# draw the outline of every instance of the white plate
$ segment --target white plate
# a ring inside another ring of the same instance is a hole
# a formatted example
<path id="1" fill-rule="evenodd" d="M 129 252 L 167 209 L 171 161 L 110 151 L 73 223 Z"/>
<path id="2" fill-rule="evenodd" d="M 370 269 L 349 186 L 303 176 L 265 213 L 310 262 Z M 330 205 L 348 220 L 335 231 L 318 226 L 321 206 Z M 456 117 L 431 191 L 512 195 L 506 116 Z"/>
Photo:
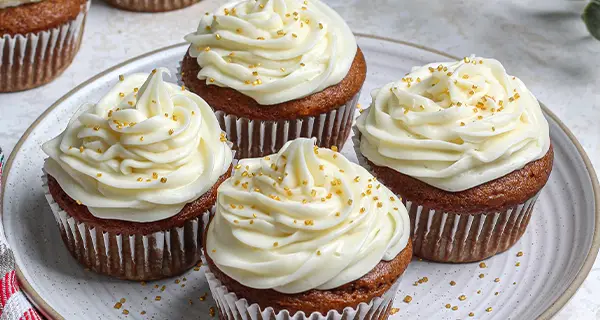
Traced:
<path id="1" fill-rule="evenodd" d="M 598 184 L 591 165 L 579 144 L 565 126 L 549 111 L 545 110 L 550 126 L 555 153 L 555 165 L 551 176 L 538 201 L 527 232 L 512 249 L 486 261 L 487 268 L 480 268 L 477 263 L 453 265 L 413 260 L 403 277 L 403 283 L 395 303 L 399 310 L 392 318 L 431 319 L 468 319 L 471 311 L 477 319 L 523 319 L 546 318 L 556 313 L 574 293 L 588 273 L 598 251 L 599 242 Z M 53 217 L 43 195 L 40 177 L 44 156 L 39 145 L 61 132 L 76 109 L 84 102 L 95 102 L 118 80 L 118 75 L 150 70 L 160 66 L 167 66 L 174 74 L 187 46 L 182 44 L 156 51 L 134 59 L 104 72 L 76 88 L 53 105 L 34 123 L 19 142 L 8 162 L 2 209 L 5 232 L 14 252 L 22 285 L 28 295 L 46 315 L 52 318 L 85 319 L 129 318 L 158 319 L 209 319 L 209 307 L 214 305 L 210 295 L 203 301 L 199 300 L 208 290 L 202 271 L 190 271 L 182 277 L 145 284 L 112 279 L 86 271 L 72 258 L 64 247 Z M 412 66 L 452 59 L 449 55 L 416 45 L 366 36 L 359 36 L 359 43 L 367 58 L 368 74 L 361 100 L 363 106 L 368 106 L 372 89 L 403 76 Z M 356 160 L 351 145 L 346 145 L 343 153 Z M 113 307 L 121 298 L 127 299 L 120 310 Z M 412 284 L 426 276 L 428 281 L 417 286 Z M 412 303 L 403 303 L 405 295 L 412 296 Z M 458 310 L 446 309 L 447 303 Z M 123 309 L 130 311 L 128 316 L 123 315 Z M 507 70 L 517 75 L 520 70 Z M 467 297 L 463 302 L 458 297 L 462 295 Z M 161 296 L 161 301 L 155 301 L 155 296 Z M 517 257 L 520 250 L 525 255 Z"/>

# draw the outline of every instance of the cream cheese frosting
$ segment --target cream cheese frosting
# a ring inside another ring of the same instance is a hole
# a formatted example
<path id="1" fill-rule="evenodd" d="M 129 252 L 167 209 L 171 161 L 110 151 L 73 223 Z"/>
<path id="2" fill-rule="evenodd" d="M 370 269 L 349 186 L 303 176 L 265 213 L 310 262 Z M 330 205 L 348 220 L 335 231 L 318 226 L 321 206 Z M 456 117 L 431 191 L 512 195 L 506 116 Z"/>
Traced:
<path id="1" fill-rule="evenodd" d="M 373 103 L 356 121 L 361 134 L 360 152 L 376 165 L 388 167 L 441 189 L 452 192 L 463 191 L 501 177 L 543 157 L 549 149 L 550 143 L 548 124 L 537 100 L 520 79 L 508 75 L 498 60 L 473 57 L 450 63 L 435 63 L 415 68 L 398 82 L 391 83 L 372 93 Z"/>
<path id="2" fill-rule="evenodd" d="M 219 188 L 216 212 L 207 232 L 206 251 L 218 268 L 230 277 L 248 287 L 259 289 L 272 289 L 284 293 L 296 293 L 314 289 L 325 290 L 335 288 L 360 278 L 369 272 L 382 260 L 393 260 L 406 246 L 410 235 L 408 214 L 401 201 L 390 191 L 359 165 L 352 163 L 336 151 L 315 147 L 314 140 L 301 138 L 287 143 L 277 154 L 262 158 L 240 160 L 233 177 L 225 181 Z"/>
<path id="3" fill-rule="evenodd" d="M 173 84 L 163 81 L 163 74 L 168 73 L 167 69 L 161 68 L 149 74 L 135 74 L 124 77 L 96 104 L 84 104 L 69 123 L 66 130 L 57 137 L 43 145 L 44 152 L 49 156 L 44 167 L 47 173 L 56 179 L 64 191 L 71 197 L 87 207 L 93 216 L 104 219 L 113 219 L 137 222 L 150 222 L 164 219 L 177 215 L 186 204 L 195 200 L 210 189 L 229 168 L 232 160 L 232 152 L 211 109 L 205 101 L 196 95 Z"/>
<path id="4" fill-rule="evenodd" d="M 224 5 L 213 14 L 209 13 L 202 17 L 197 31 L 184 37 L 191 44 L 189 55 L 196 58 L 201 69 L 197 77 L 210 85 L 232 88 L 254 99 L 262 105 L 271 105 L 293 100 L 307 96 L 339 83 L 347 75 L 357 51 L 357 46 L 355 38 L 345 21 L 332 9 L 318 0 L 242 0 Z"/>
<path id="5" fill-rule="evenodd" d="M 42 1 L 43 0 L 0 0 L 0 9 L 11 7 L 13 7 L 25 4 L 34 3 Z"/>

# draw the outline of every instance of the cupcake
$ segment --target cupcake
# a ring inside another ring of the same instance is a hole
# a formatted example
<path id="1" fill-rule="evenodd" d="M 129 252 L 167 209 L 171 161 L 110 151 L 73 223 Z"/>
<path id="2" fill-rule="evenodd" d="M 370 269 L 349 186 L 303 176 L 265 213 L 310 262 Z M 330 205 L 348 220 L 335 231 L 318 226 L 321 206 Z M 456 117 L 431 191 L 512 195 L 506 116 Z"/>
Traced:
<path id="1" fill-rule="evenodd" d="M 191 45 L 182 62 L 181 70 L 182 80 L 190 90 L 205 99 L 214 110 L 221 126 L 233 143 L 240 158 L 259 157 L 277 152 L 287 141 L 302 137 L 315 137 L 319 147 L 343 146 L 349 135 L 360 91 L 366 76 L 366 62 L 349 27 L 339 15 L 325 4 L 317 0 L 245 0 L 225 5 L 212 14 L 208 13 L 202 17 L 197 31 L 184 37 Z"/>
<path id="2" fill-rule="evenodd" d="M 374 92 L 372 106 L 358 118 L 355 146 L 360 157 L 378 179 L 402 198 L 411 218 L 414 252 L 418 257 L 441 262 L 467 262 L 483 260 L 510 248 L 524 233 L 532 213 L 535 201 L 549 177 L 553 162 L 553 151 L 550 140 L 548 124 L 535 97 L 518 78 L 509 75 L 497 60 L 471 57 L 453 63 L 437 63 L 415 68 L 400 81 L 389 84 Z"/>
<path id="3" fill-rule="evenodd" d="M 199 2 L 201 0 L 155 0 L 151 1 L 145 0 L 105 0 L 106 2 L 115 7 L 121 9 L 138 12 L 162 12 L 171 11 L 187 7 Z"/>
<path id="4" fill-rule="evenodd" d="M 0 64 L 0 92 L 14 92 L 34 88 L 50 82 L 63 72 L 71 63 L 79 48 L 82 38 L 89 1 L 81 0 L 0 0 Z"/>
<path id="5" fill-rule="evenodd" d="M 182 273 L 200 260 L 203 217 L 214 206 L 218 185 L 231 175 L 232 151 L 210 107 L 198 96 L 175 85 L 163 81 L 163 75 L 168 70 L 161 68 L 149 74 L 135 74 L 125 77 L 96 104 L 84 104 L 61 135 L 43 145 L 44 152 L 49 156 L 44 165 L 46 194 L 66 246 L 73 256 L 84 266 L 96 272 L 127 280 L 148 280 L 164 278 Z"/>
<path id="6" fill-rule="evenodd" d="M 207 279 L 218 307 L 221 319 L 326 319 L 386 319 L 402 275 L 412 258 L 408 213 L 400 200 L 363 168 L 349 161 L 337 151 L 316 147 L 313 139 L 300 138 L 289 142 L 276 154 L 262 158 L 246 159 L 240 161 L 234 174 L 219 187 L 215 214 L 205 232 L 205 255 L 208 265 Z"/>

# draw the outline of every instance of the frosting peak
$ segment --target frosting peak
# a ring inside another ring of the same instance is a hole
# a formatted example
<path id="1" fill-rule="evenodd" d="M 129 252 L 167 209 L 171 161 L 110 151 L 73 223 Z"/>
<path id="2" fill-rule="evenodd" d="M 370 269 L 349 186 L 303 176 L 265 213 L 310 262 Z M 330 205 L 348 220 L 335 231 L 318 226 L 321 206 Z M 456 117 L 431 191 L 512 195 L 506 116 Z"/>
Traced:
<path id="1" fill-rule="evenodd" d="M 391 260 L 406 247 L 410 232 L 408 214 L 401 202 L 392 192 L 378 182 L 363 168 L 351 162 L 335 151 L 315 147 L 313 139 L 297 139 L 286 144 L 277 154 L 262 158 L 241 160 L 233 177 L 224 182 L 219 189 L 216 213 L 209 227 L 206 244 L 207 252 L 219 269 L 237 281 L 249 287 L 261 289 L 272 289 L 285 293 L 295 293 L 315 289 L 331 289 L 360 278 L 371 270 L 382 260 Z"/>
<path id="2" fill-rule="evenodd" d="M 318 0 L 301 1 L 297 0 L 242 0 L 224 5 L 213 14 L 203 16 L 196 32 L 185 36 L 186 40 L 191 43 L 189 54 L 196 58 L 201 70 L 198 75 L 199 80 L 206 79 L 206 84 L 232 88 L 251 97 L 261 104 L 268 105 L 276 104 L 304 97 L 338 83 L 347 75 L 357 51 L 356 41 L 350 29 L 341 17 L 329 7 Z"/>
<path id="3" fill-rule="evenodd" d="M 550 145 L 548 124 L 535 97 L 520 80 L 507 74 L 504 68 L 497 60 L 471 57 L 452 63 L 437 63 L 415 68 L 399 82 L 391 83 L 372 93 L 373 99 L 371 107 L 358 118 L 357 126 L 362 135 L 360 149 L 363 155 L 377 165 L 389 167 L 441 189 L 453 192 L 465 190 L 501 177 L 545 155 Z"/>
<path id="4" fill-rule="evenodd" d="M 142 222 L 162 220 L 178 213 L 186 204 L 195 200 L 211 188 L 230 165 L 232 155 L 211 109 L 200 97 L 173 84 L 164 82 L 162 76 L 168 69 L 161 68 L 149 74 L 135 74 L 125 77 L 96 104 L 84 104 L 72 119 L 63 133 L 43 146 L 44 151 L 51 157 L 45 162 L 45 170 L 56 179 L 67 194 L 87 207 L 93 215 L 100 218 Z"/>

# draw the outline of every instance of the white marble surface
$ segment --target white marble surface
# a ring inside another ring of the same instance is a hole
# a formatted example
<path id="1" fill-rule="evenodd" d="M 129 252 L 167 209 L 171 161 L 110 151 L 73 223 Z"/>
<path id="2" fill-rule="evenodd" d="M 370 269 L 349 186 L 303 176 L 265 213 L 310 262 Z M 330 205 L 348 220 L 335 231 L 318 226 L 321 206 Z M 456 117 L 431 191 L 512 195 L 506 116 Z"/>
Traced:
<path id="1" fill-rule="evenodd" d="M 589 36 L 580 18 L 580 14 L 586 1 L 560 1 L 504 0 L 500 1 L 436 0 L 423 1 L 393 0 L 326 0 L 347 20 L 354 31 L 379 35 L 415 42 L 460 56 L 475 54 L 498 58 L 511 73 L 519 76 L 540 99 L 565 122 L 583 145 L 596 168 L 600 168 L 600 125 L 596 124 L 600 117 L 600 42 Z M 94 0 L 88 19 L 82 47 L 71 67 L 60 77 L 49 85 L 25 92 L 0 95 L 0 146 L 9 154 L 23 132 L 49 105 L 80 83 L 111 66 L 154 49 L 181 42 L 184 35 L 195 28 L 199 15 L 218 6 L 223 1 L 205 0 L 192 7 L 171 13 L 151 14 L 139 14 L 116 10 L 98 0 Z M 582 287 L 556 318 L 561 319 L 600 319 L 600 258 Z"/>

